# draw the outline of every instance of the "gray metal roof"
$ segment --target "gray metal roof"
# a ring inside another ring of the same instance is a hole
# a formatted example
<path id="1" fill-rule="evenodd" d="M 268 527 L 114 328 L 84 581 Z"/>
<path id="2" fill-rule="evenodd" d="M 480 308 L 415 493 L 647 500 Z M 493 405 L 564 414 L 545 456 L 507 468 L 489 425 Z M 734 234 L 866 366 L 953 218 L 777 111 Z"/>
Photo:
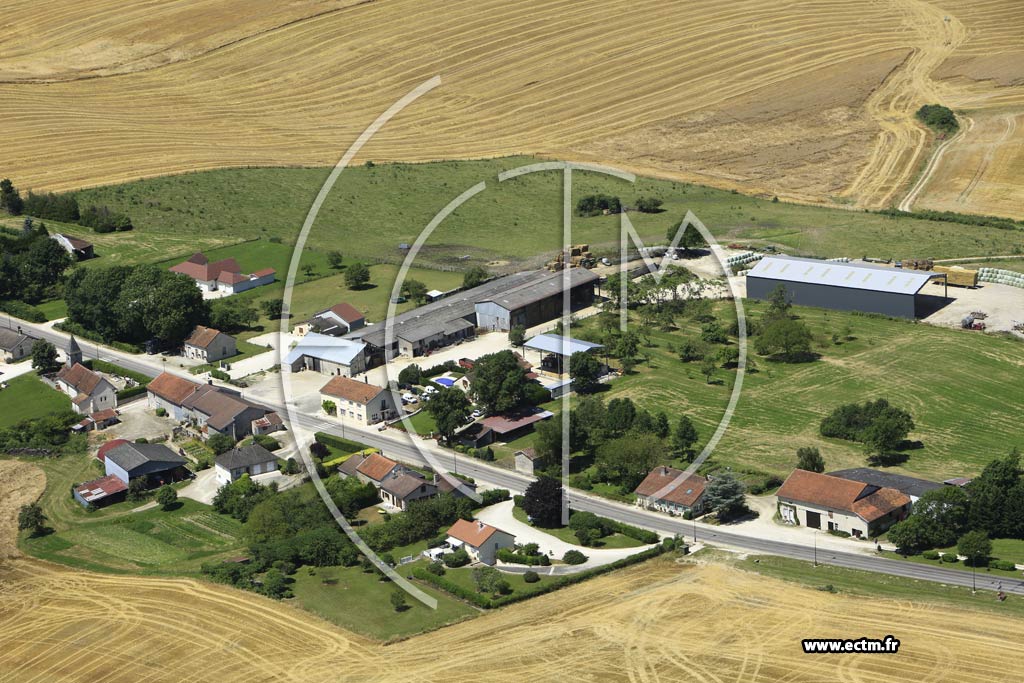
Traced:
<path id="1" fill-rule="evenodd" d="M 943 484 L 909 476 L 863 467 L 835 471 L 827 474 L 830 476 L 881 487 L 893 488 L 915 498 L 921 497 L 926 491 L 942 488 Z"/>
<path id="2" fill-rule="evenodd" d="M 271 462 L 276 462 L 277 459 L 275 455 L 259 444 L 251 444 L 243 447 L 232 449 L 216 457 L 215 464 L 228 469 L 244 467 Z"/>
<path id="3" fill-rule="evenodd" d="M 566 356 L 570 356 L 578 352 L 588 352 L 604 347 L 600 344 L 554 334 L 541 334 L 532 338 L 524 344 L 525 348 Z"/>
<path id="4" fill-rule="evenodd" d="M 187 460 L 175 453 L 163 444 L 144 444 L 127 442 L 108 451 L 104 457 L 112 461 L 128 473 L 130 477 L 134 477 L 168 470 L 186 464 Z"/>
<path id="5" fill-rule="evenodd" d="M 302 337 L 294 348 L 290 350 L 284 360 L 285 364 L 292 364 L 303 356 L 307 356 L 345 365 L 350 365 L 366 349 L 366 344 L 351 339 L 335 337 L 313 332 L 309 332 L 306 336 Z"/>
<path id="6" fill-rule="evenodd" d="M 563 293 L 567 280 L 569 289 L 584 285 L 596 283 L 599 279 L 598 275 L 586 269 L 580 268 L 572 268 L 565 271 L 542 272 L 532 280 L 511 288 L 498 292 L 487 298 L 478 298 L 477 303 L 492 302 L 509 311 L 516 310 L 545 299 Z"/>
<path id="7" fill-rule="evenodd" d="M 914 271 L 856 263 L 843 263 L 787 256 L 768 256 L 759 261 L 746 276 L 774 280 L 804 283 L 900 294 L 916 294 L 929 280 L 943 276 L 932 271 Z"/>
<path id="8" fill-rule="evenodd" d="M 412 343 L 441 334 L 450 334 L 455 330 L 473 326 L 476 320 L 475 304 L 480 301 L 492 300 L 503 293 L 545 278 L 552 274 L 545 271 L 525 271 L 515 274 L 497 278 L 471 289 L 453 293 L 443 298 L 392 317 L 395 339 L 400 338 Z M 386 320 L 375 325 L 350 332 L 344 338 L 364 341 L 377 347 L 384 347 Z M 461 323 L 458 319 L 465 319 L 467 324 Z"/>

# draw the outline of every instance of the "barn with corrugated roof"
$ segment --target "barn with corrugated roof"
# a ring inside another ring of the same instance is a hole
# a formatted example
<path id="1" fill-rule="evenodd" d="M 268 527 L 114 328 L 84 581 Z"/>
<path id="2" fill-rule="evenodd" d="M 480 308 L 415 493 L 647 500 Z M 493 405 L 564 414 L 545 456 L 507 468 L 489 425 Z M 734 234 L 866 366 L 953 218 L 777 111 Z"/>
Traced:
<path id="1" fill-rule="evenodd" d="M 925 285 L 934 280 L 946 281 L 944 274 L 927 271 L 907 270 L 861 263 L 840 262 L 785 256 L 768 256 L 756 264 L 746 276 L 747 298 L 767 300 L 778 287 L 782 286 L 792 304 L 839 310 L 870 312 L 905 318 L 923 317 L 929 309 L 928 294 L 921 292 Z M 945 295 L 944 288 L 934 293 Z"/>

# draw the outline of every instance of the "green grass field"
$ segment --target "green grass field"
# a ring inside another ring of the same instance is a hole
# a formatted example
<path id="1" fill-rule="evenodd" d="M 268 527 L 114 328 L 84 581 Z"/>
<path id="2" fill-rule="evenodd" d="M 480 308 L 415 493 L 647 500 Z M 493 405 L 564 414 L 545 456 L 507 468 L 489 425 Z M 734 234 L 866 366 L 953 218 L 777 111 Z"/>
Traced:
<path id="1" fill-rule="evenodd" d="M 896 553 L 885 551 L 881 554 L 887 558 L 922 564 L 935 566 L 968 572 L 972 572 L 972 567 L 964 562 L 949 563 L 938 560 L 929 560 L 920 555 L 909 555 L 904 557 Z M 1020 572 L 1015 570 L 997 570 L 979 566 L 976 570 L 976 575 L 982 580 L 988 579 L 997 580 L 1010 580 L 1020 578 Z M 956 553 L 956 548 L 946 549 L 946 551 Z M 993 552 L 993 559 L 1003 559 Z"/>
<path id="2" fill-rule="evenodd" d="M 457 268 L 497 260 L 530 261 L 540 253 L 557 250 L 561 235 L 561 177 L 555 170 L 497 183 L 498 172 L 536 161 L 525 156 L 478 161 L 383 165 L 347 168 L 323 206 L 308 245 L 317 250 L 340 249 L 346 256 L 396 263 L 403 257 L 397 245 L 412 242 L 432 217 L 458 194 L 484 180 L 488 189 L 465 204 L 438 228 L 419 257 L 422 264 Z M 594 173 L 575 172 L 573 191 L 575 197 L 598 192 L 618 195 L 628 206 L 641 196 L 657 196 L 664 200 L 663 214 L 629 214 L 642 237 L 663 239 L 667 227 L 692 209 L 721 240 L 772 243 L 802 253 L 821 256 L 954 257 L 1012 253 L 1021 245 L 1019 232 L 884 216 L 841 209 L 799 206 L 669 181 L 640 178 L 635 184 Z M 266 168 L 221 170 L 164 177 L 79 191 L 80 204 L 104 204 L 129 214 L 137 227 L 131 232 L 95 236 L 78 227 L 77 231 L 96 243 L 100 261 L 114 253 L 127 262 L 155 261 L 244 239 L 278 237 L 293 242 L 313 199 L 331 169 Z M 618 216 L 574 219 L 574 239 L 606 251 L 618 242 Z"/>
<path id="3" fill-rule="evenodd" d="M 807 562 L 770 556 L 751 556 L 734 563 L 740 568 L 780 579 L 815 587 L 833 586 L 838 592 L 867 597 L 881 597 L 900 600 L 910 600 L 920 603 L 932 603 L 981 610 L 994 613 L 1024 616 L 1024 601 L 1011 598 L 1002 604 L 996 600 L 994 592 L 985 590 L 972 594 L 970 587 L 956 586 L 824 565 L 815 566 Z M 725 558 L 728 562 L 733 563 L 732 558 Z"/>
<path id="4" fill-rule="evenodd" d="M 1019 258 L 1017 259 L 996 259 L 976 260 L 961 262 L 959 264 L 966 268 L 972 269 L 976 269 L 984 267 L 989 268 L 1006 270 L 1024 273 L 1024 259 Z"/>
<path id="5" fill-rule="evenodd" d="M 818 309 L 795 309 L 812 330 L 821 359 L 812 363 L 784 364 L 754 356 L 759 371 L 746 374 L 743 391 L 731 424 L 712 457 L 715 463 L 787 476 L 795 464 L 795 450 L 802 445 L 819 447 L 829 470 L 865 465 L 866 458 L 859 444 L 821 437 L 817 429 L 822 418 L 840 404 L 883 397 L 911 412 L 918 428 L 910 436 L 923 442 L 923 449 L 908 451 L 906 462 L 892 470 L 940 481 L 953 476 L 975 476 L 989 460 L 1023 444 L 1017 408 L 1024 400 L 1021 384 L 1021 348 L 1019 340 L 995 335 L 980 335 L 911 322 Z M 718 384 L 708 384 L 695 363 L 682 363 L 669 347 L 699 334 L 699 324 L 679 318 L 680 329 L 667 332 L 648 327 L 651 346 L 641 349 L 651 360 L 638 366 L 635 373 L 615 380 L 605 397 L 628 396 L 645 409 L 666 411 L 672 420 L 682 412 L 692 417 L 704 444 L 723 415 L 736 371 L 717 369 Z M 735 318 L 731 303 L 720 303 L 715 310 L 723 322 Z M 763 303 L 746 301 L 748 317 L 757 318 L 765 308 Z M 577 328 L 584 331 L 596 324 L 589 321 Z M 833 334 L 841 336 L 839 345 L 830 341 Z M 844 342 L 847 329 L 852 339 Z"/>
<path id="6" fill-rule="evenodd" d="M 638 547 L 645 544 L 635 539 L 620 533 L 614 533 L 601 539 L 595 547 L 613 549 Z M 570 527 L 550 528 L 535 527 L 541 531 L 569 544 L 580 545 L 574 531 Z M 513 515 L 519 522 L 530 524 L 526 513 L 521 507 L 513 507 Z"/>
<path id="7" fill-rule="evenodd" d="M 131 512 L 141 503 L 123 502 L 90 514 L 82 510 L 79 515 L 65 509 L 63 514 L 50 515 L 55 505 L 52 497 L 42 504 L 56 532 L 44 537 L 23 539 L 22 547 L 25 551 L 40 558 L 99 571 L 151 574 L 198 576 L 201 563 L 240 554 L 244 548 L 240 540 L 241 524 L 232 518 L 214 513 L 210 507 L 188 499 L 180 499 L 180 506 L 170 512 L 155 508 L 139 512 Z M 63 489 L 64 496 L 70 500 L 67 489 Z"/>
<path id="8" fill-rule="evenodd" d="M 5 428 L 27 419 L 37 418 L 50 413 L 71 410 L 71 400 L 64 394 L 48 386 L 32 372 L 6 381 L 7 388 L 0 390 L 0 428 Z"/>
<path id="9" fill-rule="evenodd" d="M 346 629 L 380 640 L 392 640 L 435 629 L 476 615 L 478 610 L 432 587 L 420 585 L 421 589 L 438 601 L 437 610 L 432 609 L 407 596 L 408 609 L 397 613 L 389 603 L 390 594 L 397 589 L 391 582 L 380 582 L 375 573 L 365 573 L 358 567 L 303 567 L 296 572 L 292 586 L 296 601 L 304 608 Z"/>

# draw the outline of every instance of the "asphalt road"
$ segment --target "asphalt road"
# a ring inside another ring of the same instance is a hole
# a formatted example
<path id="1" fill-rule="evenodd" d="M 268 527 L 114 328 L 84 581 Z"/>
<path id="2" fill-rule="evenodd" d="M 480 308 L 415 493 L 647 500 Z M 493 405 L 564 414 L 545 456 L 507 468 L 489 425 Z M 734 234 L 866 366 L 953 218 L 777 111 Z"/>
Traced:
<path id="1" fill-rule="evenodd" d="M 725 546 L 753 553 L 776 555 L 805 561 L 946 584 L 971 587 L 976 580 L 977 589 L 996 590 L 998 586 L 1008 594 L 1024 595 L 1024 580 L 995 578 L 983 570 L 976 574 L 959 569 L 948 569 L 938 565 L 919 564 L 865 554 L 817 550 L 811 545 L 800 545 L 730 533 L 721 527 L 706 525 L 645 511 L 632 506 L 596 497 L 574 490 L 568 490 L 572 509 L 583 510 L 639 527 L 692 539 L 695 531 L 699 540 L 707 544 Z M 381 449 L 389 456 L 411 465 L 429 465 L 426 459 L 407 434 L 394 430 L 378 431 L 347 426 L 343 433 L 339 422 L 302 414 L 297 421 L 306 429 L 347 436 Z M 452 471 L 491 485 L 521 493 L 532 479 L 519 473 L 502 469 L 454 452 L 424 446 L 436 455 L 438 462 Z M 159 374 L 162 364 L 158 356 L 140 357 L 79 339 L 85 358 L 98 358 L 149 376 Z M 20 326 L 64 349 L 67 342 L 67 335 L 7 316 L 0 316 L 0 326 L 16 328 Z M 285 405 L 262 401 L 287 417 Z"/>

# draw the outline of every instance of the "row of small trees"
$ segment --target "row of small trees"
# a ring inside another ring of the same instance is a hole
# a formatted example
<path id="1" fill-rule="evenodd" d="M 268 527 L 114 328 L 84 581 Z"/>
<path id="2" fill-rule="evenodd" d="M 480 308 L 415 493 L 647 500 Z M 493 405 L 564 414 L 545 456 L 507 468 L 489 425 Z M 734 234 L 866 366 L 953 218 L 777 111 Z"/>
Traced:
<path id="1" fill-rule="evenodd" d="M 108 207 L 90 205 L 81 210 L 74 194 L 36 193 L 30 191 L 24 199 L 10 179 L 3 179 L 0 183 L 0 208 L 9 214 L 17 216 L 23 214 L 48 220 L 54 220 L 66 223 L 77 223 L 100 233 L 131 230 L 133 226 L 131 219 L 126 215 L 112 210 Z"/>

